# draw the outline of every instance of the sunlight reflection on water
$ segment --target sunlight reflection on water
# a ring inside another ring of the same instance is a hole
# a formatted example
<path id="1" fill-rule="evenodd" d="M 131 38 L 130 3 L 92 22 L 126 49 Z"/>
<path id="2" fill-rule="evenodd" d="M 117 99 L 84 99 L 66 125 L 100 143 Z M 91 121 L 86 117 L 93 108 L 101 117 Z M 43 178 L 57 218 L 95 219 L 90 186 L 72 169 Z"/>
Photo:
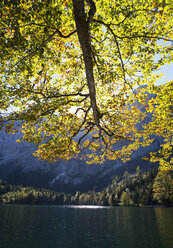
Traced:
<path id="1" fill-rule="evenodd" d="M 63 207 L 67 208 L 71 208 L 86 209 L 98 209 L 101 208 L 99 209 L 107 208 L 111 208 L 107 206 L 103 206 L 89 205 L 67 205 Z"/>

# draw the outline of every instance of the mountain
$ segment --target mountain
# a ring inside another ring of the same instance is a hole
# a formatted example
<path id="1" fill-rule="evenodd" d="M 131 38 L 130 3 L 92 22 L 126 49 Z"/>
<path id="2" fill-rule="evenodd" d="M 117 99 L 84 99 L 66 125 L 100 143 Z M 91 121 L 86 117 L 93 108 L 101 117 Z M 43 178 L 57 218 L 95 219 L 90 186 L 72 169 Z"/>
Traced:
<path id="1" fill-rule="evenodd" d="M 59 191 L 65 191 L 65 192 L 78 190 L 83 191 L 89 190 L 94 188 L 100 189 L 110 182 L 113 176 L 116 175 L 116 172 L 123 164 L 120 160 L 110 161 L 108 160 L 100 166 L 95 164 L 91 165 L 86 164 L 84 160 L 71 159 L 65 162 L 60 160 L 55 163 L 49 163 L 45 161 L 40 161 L 32 155 L 36 148 L 34 144 L 25 142 L 17 143 L 16 140 L 20 138 L 22 134 L 20 132 L 13 134 L 7 134 L 3 129 L 0 133 L 0 178 L 7 180 L 9 183 L 20 184 L 27 186 L 31 186 L 49 188 L 55 189 Z M 149 162 L 143 161 L 141 158 L 151 151 L 157 151 L 160 145 L 160 139 L 156 139 L 149 147 L 141 148 L 137 151 L 133 152 L 132 159 L 124 164 L 126 168 L 135 167 L 138 165 L 142 166 L 148 165 Z"/>
<path id="2" fill-rule="evenodd" d="M 108 160 L 101 165 L 95 164 L 90 165 L 86 164 L 84 160 L 71 159 L 65 162 L 60 160 L 55 163 L 49 163 L 46 161 L 40 161 L 32 155 L 36 148 L 35 144 L 26 142 L 18 143 L 15 141 L 23 135 L 19 132 L 14 134 L 7 134 L 3 129 L 0 133 L 0 178 L 5 180 L 10 183 L 17 184 L 21 184 L 24 186 L 30 186 L 54 189 L 58 191 L 68 192 L 81 191 L 85 191 L 93 189 L 100 190 L 111 182 L 113 176 L 114 176 L 121 171 L 130 170 L 135 170 L 136 166 L 147 167 L 150 163 L 141 159 L 150 152 L 158 150 L 161 142 L 161 137 L 156 137 L 153 143 L 148 147 L 142 147 L 136 151 L 133 152 L 131 156 L 131 160 L 125 163 L 120 160 L 110 161 Z M 117 144 L 118 148 L 124 145 L 129 141 L 122 141 Z M 144 122 L 148 122 L 151 118 L 151 116 L 147 116 Z"/>

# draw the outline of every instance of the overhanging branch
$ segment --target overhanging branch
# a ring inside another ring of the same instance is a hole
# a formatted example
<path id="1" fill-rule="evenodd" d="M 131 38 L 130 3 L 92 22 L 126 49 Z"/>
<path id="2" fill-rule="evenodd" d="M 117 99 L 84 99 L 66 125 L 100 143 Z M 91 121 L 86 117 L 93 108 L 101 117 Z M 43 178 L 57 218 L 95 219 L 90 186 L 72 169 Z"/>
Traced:
<path id="1" fill-rule="evenodd" d="M 72 35 L 78 31 L 75 30 L 69 34 L 68 35 L 64 35 L 59 31 L 61 30 L 56 29 L 51 35 L 38 46 L 35 48 L 35 50 L 25 56 L 22 56 L 24 57 L 13 66 L 15 66 L 22 62 L 24 60 L 34 55 L 38 51 L 47 43 L 52 40 L 52 39 L 55 35 L 56 34 L 58 33 L 60 37 L 64 38 L 68 38 Z"/>

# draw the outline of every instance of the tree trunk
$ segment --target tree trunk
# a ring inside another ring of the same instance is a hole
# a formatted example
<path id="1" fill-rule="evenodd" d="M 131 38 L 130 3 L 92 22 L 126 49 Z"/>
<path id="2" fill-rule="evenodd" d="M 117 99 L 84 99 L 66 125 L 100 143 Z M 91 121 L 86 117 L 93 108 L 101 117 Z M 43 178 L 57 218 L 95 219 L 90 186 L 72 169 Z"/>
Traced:
<path id="1" fill-rule="evenodd" d="M 86 75 L 88 88 L 89 88 L 89 93 L 91 104 L 91 105 L 93 112 L 94 119 L 97 126 L 99 127 L 99 112 L 97 107 L 96 98 L 95 82 L 93 72 L 93 62 L 92 58 L 91 49 L 89 38 L 89 32 L 88 28 L 89 24 L 87 21 L 84 9 L 84 0 L 73 0 L 73 5 L 75 21 L 79 40 L 82 50 L 84 59 Z"/>

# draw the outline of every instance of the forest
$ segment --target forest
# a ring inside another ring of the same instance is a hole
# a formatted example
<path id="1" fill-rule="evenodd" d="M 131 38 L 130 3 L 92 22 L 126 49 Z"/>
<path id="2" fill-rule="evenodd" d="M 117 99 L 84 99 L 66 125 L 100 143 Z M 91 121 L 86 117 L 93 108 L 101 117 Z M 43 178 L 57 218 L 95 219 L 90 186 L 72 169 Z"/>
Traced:
<path id="1" fill-rule="evenodd" d="M 16 186 L 8 184 L 2 180 L 0 182 L 0 200 L 1 204 L 23 204 L 68 205 L 88 205 L 111 206 L 134 206 L 157 205 L 173 206 L 173 175 L 172 171 L 168 171 L 164 172 L 157 169 L 151 169 L 146 172 L 141 172 L 139 166 L 138 166 L 135 174 L 130 174 L 126 171 L 122 177 L 115 176 L 110 184 L 100 192 L 91 191 L 84 193 L 77 192 L 74 195 L 47 190 L 41 189 L 36 189 L 32 187 L 28 187 Z"/>

